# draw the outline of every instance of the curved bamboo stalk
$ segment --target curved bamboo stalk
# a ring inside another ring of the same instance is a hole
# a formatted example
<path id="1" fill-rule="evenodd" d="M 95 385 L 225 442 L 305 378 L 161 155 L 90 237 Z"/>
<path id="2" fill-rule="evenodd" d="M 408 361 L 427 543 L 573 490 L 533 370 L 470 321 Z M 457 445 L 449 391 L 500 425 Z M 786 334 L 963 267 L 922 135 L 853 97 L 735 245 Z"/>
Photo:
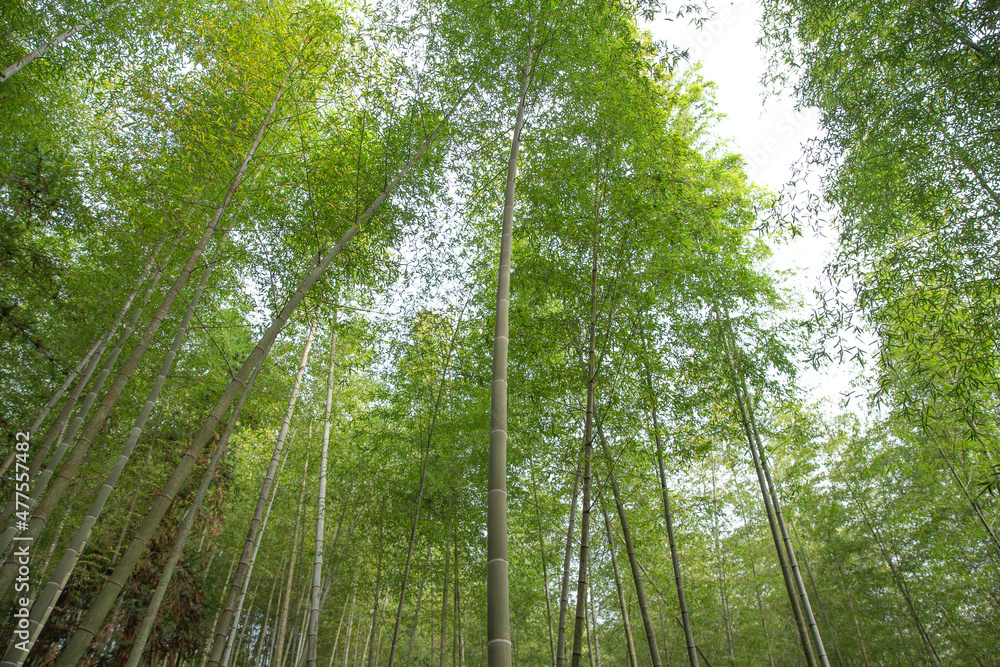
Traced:
<path id="1" fill-rule="evenodd" d="M 502 221 L 494 335 L 488 465 L 487 534 L 487 647 L 489 667 L 511 667 L 512 649 L 510 632 L 508 536 L 507 531 L 506 450 L 507 440 L 507 370 L 509 335 L 510 271 L 512 246 L 512 227 L 518 156 L 525 113 L 527 92 L 530 84 L 535 54 L 535 38 L 533 33 L 529 53 L 522 80 L 508 164 Z"/>
<path id="2" fill-rule="evenodd" d="M 332 409 L 334 377 L 335 371 L 337 333 L 336 329 L 337 311 L 333 311 L 329 369 L 328 373 L 320 467 L 317 507 L 317 516 L 314 557 L 310 613 L 307 631 L 307 652 L 306 663 L 307 667 L 315 667 L 317 659 L 317 646 L 321 600 L 323 555 L 325 531 L 325 519 L 327 484 L 327 468 L 331 426 L 330 420 Z"/>
<path id="3" fill-rule="evenodd" d="M 593 433 L 595 402 L 596 374 L 596 338 L 598 263 L 598 229 L 596 215 L 597 205 L 595 202 L 595 221 L 591 251 L 591 271 L 590 292 L 588 362 L 586 392 L 586 409 L 584 427 L 583 491 L 576 611 L 571 667 L 580 667 L 582 658 L 583 634 L 586 624 L 586 609 L 588 593 L 587 582 L 589 555 L 589 528 L 591 512 L 591 489 L 592 485 L 591 462 L 593 451 Z"/>

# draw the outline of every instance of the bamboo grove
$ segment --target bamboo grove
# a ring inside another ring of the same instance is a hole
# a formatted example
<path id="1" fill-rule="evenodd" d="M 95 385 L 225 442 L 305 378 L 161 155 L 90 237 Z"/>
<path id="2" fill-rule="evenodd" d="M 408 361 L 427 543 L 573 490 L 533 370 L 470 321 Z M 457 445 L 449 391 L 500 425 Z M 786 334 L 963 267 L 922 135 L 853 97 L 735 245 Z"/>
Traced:
<path id="1" fill-rule="evenodd" d="M 715 141 L 712 86 L 641 28 L 643 21 L 697 17 L 705 7 L 577 0 L 422 0 L 357 4 L 333 0 L 7 1 L 0 16 L 0 423 L 4 432 L 0 526 L 0 665 L 387 666 L 988 665 L 1000 662 L 1000 542 L 997 537 L 998 156 L 995 151 L 998 18 L 992 4 L 767 2 L 763 38 L 800 101 L 822 109 L 824 135 L 806 156 L 825 169 L 821 190 L 792 205 L 750 182 L 741 157 Z M 838 233 L 825 295 L 812 315 L 769 263 L 806 216 L 831 215 Z M 815 404 L 796 380 L 806 362 L 831 365 L 845 329 L 874 337 L 855 387 L 863 408 Z"/>

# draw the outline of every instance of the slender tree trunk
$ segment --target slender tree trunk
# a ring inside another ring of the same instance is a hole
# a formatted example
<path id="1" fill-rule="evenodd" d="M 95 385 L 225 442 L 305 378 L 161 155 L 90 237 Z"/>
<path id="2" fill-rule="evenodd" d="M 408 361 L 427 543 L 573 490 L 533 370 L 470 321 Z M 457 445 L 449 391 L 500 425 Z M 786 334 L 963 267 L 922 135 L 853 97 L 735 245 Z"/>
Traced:
<path id="1" fill-rule="evenodd" d="M 767 491 L 773 507 L 773 514 L 777 524 L 794 585 L 797 592 L 805 622 L 815 645 L 815 656 L 823 667 L 830 667 L 829 662 L 818 626 L 815 620 L 803 579 L 799 570 L 793 546 L 782 514 L 781 505 L 760 436 L 744 374 L 738 369 L 734 356 L 733 345 L 729 339 L 724 342 L 734 382 L 738 384 L 737 399 L 743 402 L 741 410 L 745 415 L 749 432 L 752 436 L 751 449 L 755 443 L 757 455 L 755 462 L 763 470 Z"/>
<path id="2" fill-rule="evenodd" d="M 623 585 L 615 551 L 615 538 L 610 519 L 603 501 L 603 497 L 598 496 L 598 502 L 605 524 L 610 556 L 622 618 L 623 627 L 626 639 L 627 654 L 629 667 L 638 667 L 638 663 L 633 634 Z"/>
<path id="3" fill-rule="evenodd" d="M 295 656 L 292 665 L 298 665 L 305 657 L 305 648 L 307 635 L 307 631 L 303 631 L 303 628 L 307 628 L 310 608 L 308 590 L 304 590 L 302 597 L 301 612 L 297 623 L 298 633 Z"/>
<path id="4" fill-rule="evenodd" d="M 280 478 L 287 455 L 287 450 L 276 475 L 273 490 L 264 513 L 262 521 L 251 550 L 242 585 L 242 590 L 238 598 L 229 635 L 229 640 L 225 647 L 222 659 L 222 667 L 228 666 L 232 653 L 233 637 L 239 634 L 241 616 L 243 612 L 247 588 L 251 579 L 258 552 L 263 539 L 273 503 L 277 495 Z M 220 620 L 220 625 L 226 621 L 228 606 Z M 234 582 L 239 576 L 241 570 L 239 564 Z"/>
<path id="5" fill-rule="evenodd" d="M 229 439 L 236 425 L 238 417 L 252 389 L 259 368 L 241 395 L 233 415 L 230 419 L 214 451 L 197 490 L 196 494 L 183 519 L 180 530 L 175 540 L 163 572 L 160 577 L 158 584 L 148 605 L 133 643 L 126 667 L 138 667 L 144 648 L 156 619 L 176 567 L 182 555 L 191 531 L 218 466 L 227 450 Z M 232 573 L 226 576 L 227 584 Z"/>
<path id="6" fill-rule="evenodd" d="M 381 657 L 381 643 L 383 631 L 385 626 L 384 617 L 384 611 L 387 600 L 383 598 L 380 607 L 378 631 L 374 655 L 377 662 Z"/>
<path id="7" fill-rule="evenodd" d="M 592 614 L 588 611 L 586 630 L 586 642 L 589 667 L 595 667 L 591 619 Z M 592 586 L 590 585 L 589 572 L 588 574 L 588 588 L 591 589 L 588 593 L 592 593 Z M 591 606 L 592 598 L 588 594 L 588 605 Z"/>
<path id="8" fill-rule="evenodd" d="M 592 580 L 588 571 L 588 593 L 590 613 L 590 625 L 588 625 L 588 638 L 592 630 L 593 642 L 593 661 L 596 667 L 601 667 L 600 654 L 597 626 L 597 621 L 595 611 L 593 591 Z"/>
<path id="9" fill-rule="evenodd" d="M 239 555 L 234 555 L 222 586 L 221 595 L 219 603 L 222 604 L 225 600 L 232 574 L 239 559 Z M 210 646 L 203 648 L 202 653 L 201 667 L 205 667 L 209 656 L 208 650 Z M 212 626 L 209 632 L 209 638 L 214 637 L 214 631 L 221 613 L 221 609 L 215 616 Z"/>
<path id="10" fill-rule="evenodd" d="M 75 378 L 86 368 L 89 362 L 105 339 L 106 334 L 97 338 L 91 347 L 77 366 L 67 376 L 63 383 L 44 407 L 27 431 L 29 439 L 33 436 L 42 422 L 72 383 Z M 17 456 L 18 451 L 15 446 L 0 465 L 0 480 L 4 477 Z M 37 449 L 29 465 L 39 468 L 48 452 L 48 447 Z"/>
<path id="11" fill-rule="evenodd" d="M 71 489 L 69 498 L 66 506 L 66 510 L 62 515 L 48 547 L 38 572 L 43 576 L 47 573 L 54 552 L 57 547 L 68 516 L 73 513 L 73 506 L 76 495 L 75 489 Z"/>
<path id="12" fill-rule="evenodd" d="M 298 544 L 299 558 L 296 570 L 295 589 L 294 616 L 288 642 L 288 652 L 282 660 L 282 665 L 289 664 L 296 665 L 299 657 L 298 651 L 299 639 L 304 638 L 305 634 L 302 630 L 302 621 L 306 614 L 303 594 L 303 574 L 305 570 L 305 530 L 303 530 Z M 312 423 L 310 422 L 308 442 L 312 442 Z"/>
<path id="13" fill-rule="evenodd" d="M 32 606 L 29 618 L 30 642 L 34 642 L 45 625 L 60 595 L 76 566 L 94 527 L 132 454 L 150 416 L 180 348 L 186 338 L 189 325 L 215 265 L 215 261 L 205 267 L 202 277 L 194 293 L 144 404 L 116 461 L 83 520 L 71 539 L 53 573 Z M 17 649 L 18 642 L 11 642 L 0 666 L 17 664 L 26 658 L 28 651 Z"/>
<path id="14" fill-rule="evenodd" d="M 271 588 L 269 594 L 263 623 L 259 627 L 258 636 L 253 649 L 250 664 L 256 666 L 259 662 L 261 656 L 264 643 L 265 633 L 271 616 L 273 597 L 279 576 L 273 576 Z M 279 574 L 283 569 L 284 562 L 282 558 L 282 563 L 278 570 Z"/>
<path id="15" fill-rule="evenodd" d="M 764 450 L 749 401 L 747 401 L 747 409 L 762 468 L 773 505 L 776 518 L 788 559 L 789 566 L 800 600 L 806 623 L 815 646 L 816 655 L 822 667 L 830 667 L 827 653 L 818 627 L 798 564 L 787 526 L 784 520 L 777 492 L 777 488 L 772 477 L 767 457 Z M 744 399 L 748 396 L 744 386 Z"/>
<path id="16" fill-rule="evenodd" d="M 331 651 L 328 667 L 334 667 L 334 662 L 338 651 L 341 632 L 343 628 L 343 624 L 347 615 L 350 599 L 349 595 L 345 600 L 339 623 L 338 624 L 333 647 Z"/>
<path id="17" fill-rule="evenodd" d="M 237 635 L 241 627 L 241 617 L 245 608 L 252 611 L 252 607 L 245 606 L 246 592 L 256 564 L 260 546 L 263 540 L 273 505 L 278 493 L 280 480 L 288 454 L 286 450 L 276 473 L 274 483 L 253 548 L 250 554 L 248 567 L 243 582 L 242 591 L 239 596 L 232 624 L 229 642 L 223 655 L 223 667 L 229 663 L 231 655 L 230 651 L 232 644 L 232 636 Z M 290 438 L 294 440 L 295 434 L 294 430 Z M 244 620 L 244 624 L 248 621 Z"/>
<path id="18" fill-rule="evenodd" d="M 616 476 L 613 467 L 613 461 L 603 433 L 602 425 L 598 423 L 597 428 L 600 441 L 608 467 L 608 475 L 612 488 L 632 573 L 639 607 L 642 618 L 651 660 L 652 667 L 661 667 L 662 663 L 657 646 L 655 633 L 646 599 L 645 592 L 635 551 Z"/>
<path id="19" fill-rule="evenodd" d="M 820 611 L 825 623 L 830 631 L 833 639 L 834 650 L 840 667 L 845 667 L 845 662 L 840 650 L 839 641 L 835 628 L 825 610 L 817 585 L 810 568 L 808 556 L 805 551 L 802 541 L 793 525 L 793 532 L 799 544 L 802 553 L 803 563 L 806 573 L 814 592 Z"/>
<path id="20" fill-rule="evenodd" d="M 69 372 L 61 385 L 55 392 L 33 421 L 28 430 L 29 436 L 34 435 L 45 419 L 87 365 L 102 343 L 117 327 L 132 301 L 139 291 L 147 275 L 144 271 L 133 293 L 126 299 L 126 303 L 119 312 L 119 316 L 115 318 L 112 329 L 99 336 L 95 340 L 74 369 Z M 0 467 L 0 476 L 6 473 L 13 460 L 13 456 L 8 456 Z M 152 266 L 154 257 L 150 257 L 148 268 Z M 36 455 L 44 456 L 44 454 L 36 451 Z"/>
<path id="21" fill-rule="evenodd" d="M 247 634 L 240 631 L 243 629 L 238 623 L 234 625 L 232 635 L 234 638 L 232 645 L 232 655 L 236 657 L 236 664 L 243 664 L 246 662 L 241 659 L 241 654 L 246 644 Z M 249 596 L 249 603 L 245 606 L 252 613 L 257 600 L 257 596 L 262 578 L 259 577 L 252 591 Z"/>
<path id="22" fill-rule="evenodd" d="M 448 612 L 448 583 L 451 574 L 449 568 L 449 551 L 446 544 L 450 540 L 452 532 L 452 520 L 449 515 L 448 528 L 448 537 L 445 542 L 445 557 L 442 581 L 442 599 L 440 625 L 439 667 L 446 667 L 447 628 Z"/>
<path id="23" fill-rule="evenodd" d="M 350 614 L 348 617 L 348 623 L 346 631 L 345 644 L 343 659 L 341 667 L 348 667 L 350 647 L 352 629 L 354 617 L 355 595 L 353 584 L 350 596 Z"/>
<path id="24" fill-rule="evenodd" d="M 393 667 L 395 655 L 401 627 L 406 590 L 416 537 L 429 457 L 433 441 L 433 437 L 445 385 L 446 378 L 459 329 L 458 320 L 453 329 L 448 350 L 441 372 L 441 376 L 429 426 L 427 439 L 424 449 L 413 521 L 411 527 L 401 585 L 399 598 L 388 660 L 388 667 Z"/>
<path id="25" fill-rule="evenodd" d="M 762 631 L 767 649 L 769 663 L 770 667 L 775 667 L 771 646 L 771 642 L 768 633 L 765 615 L 762 603 L 760 591 L 760 587 L 755 565 L 751 558 L 751 566 L 754 583 L 754 587 L 758 610 L 760 614 Z"/>
<path id="26" fill-rule="evenodd" d="M 32 537 L 40 532 L 61 498 L 73 477 L 86 457 L 94 440 L 103 428 L 123 391 L 166 318 L 173 305 L 217 230 L 220 222 L 244 176 L 250 161 L 253 157 L 269 125 L 275 107 L 284 87 L 283 83 L 256 136 L 201 238 L 147 325 L 144 332 L 117 373 L 114 380 L 86 424 L 45 494 L 35 508 L 27 534 Z M 77 419 L 82 420 L 107 374 L 102 372 L 88 398 Z M 47 482 L 46 476 L 58 463 L 58 450 L 36 484 L 39 494 Z M 109 357 L 106 367 L 109 372 L 131 329 Z M 72 438 L 72 425 L 66 437 L 67 442 Z M 230 402 L 236 397 L 235 391 Z"/>
<path id="27" fill-rule="evenodd" d="M 209 665 L 226 664 L 224 654 L 231 651 L 233 631 L 235 626 L 234 616 L 238 618 L 241 601 L 249 578 L 253 560 L 262 538 L 262 523 L 265 513 L 265 507 L 270 510 L 269 497 L 273 503 L 272 488 L 282 456 L 291 421 L 293 416 L 302 379 L 306 369 L 317 322 L 314 318 L 304 345 L 298 370 L 293 382 L 284 418 L 277 437 L 269 466 L 261 485 L 254 513 L 252 517 L 244 544 L 243 554 L 235 574 L 227 603 L 216 629 Z"/>
<path id="28" fill-rule="evenodd" d="M 332 408 L 334 378 L 336 358 L 336 335 L 337 311 L 334 310 L 332 321 L 333 330 L 331 334 L 330 359 L 328 375 L 318 491 L 316 532 L 313 571 L 310 613 L 307 640 L 307 667 L 315 667 L 317 659 L 317 646 L 321 603 L 323 558 L 324 552 L 325 515 L 327 486 L 327 467 L 331 425 L 330 420 Z"/>
<path id="29" fill-rule="evenodd" d="M 324 585 L 320 603 L 320 609 L 324 607 L 328 598 L 334 578 L 345 553 L 350 543 L 355 528 L 365 508 L 365 504 L 362 503 L 358 510 L 354 521 L 349 529 L 346 537 L 339 551 Z"/>
<path id="30" fill-rule="evenodd" d="M 859 501 L 852 489 L 852 495 L 865 523 L 890 571 L 894 581 L 907 606 L 916 627 L 923 641 L 930 663 L 936 667 L 941 664 L 940 658 L 918 612 L 909 590 L 907 583 L 881 538 L 880 532 L 868 516 L 863 502 Z"/>
<path id="31" fill-rule="evenodd" d="M 545 595 L 546 607 L 546 615 L 549 637 L 551 660 L 551 664 L 555 667 L 556 659 L 556 652 L 555 641 L 552 624 L 552 614 L 548 583 L 547 567 L 547 563 L 538 496 L 534 469 L 532 466 L 531 471 L 531 475 L 538 530 L 538 536 L 540 549 L 541 567 L 543 578 L 543 587 Z"/>
<path id="32" fill-rule="evenodd" d="M 118 557 L 132 523 L 132 518 L 135 512 L 138 501 L 138 494 L 133 493 L 130 502 L 129 509 L 115 545 L 112 554 L 111 562 L 116 563 Z M 147 451 L 147 457 L 145 461 L 146 470 L 150 468 L 157 434 L 154 432 L 150 439 L 150 445 Z"/>
<path id="33" fill-rule="evenodd" d="M 77 445 L 71 446 L 81 425 L 87 417 L 126 343 L 130 338 L 142 313 L 142 308 L 137 308 L 108 355 L 104 357 L 105 347 L 100 348 L 93 361 L 104 360 L 100 371 L 73 420 L 68 426 L 63 420 L 57 433 L 54 426 L 47 434 L 38 453 L 30 466 L 41 465 L 45 454 L 53 443 L 55 448 L 44 469 L 35 477 L 31 492 L 26 503 L 28 510 L 34 510 L 31 521 L 22 536 L 28 538 L 36 538 L 44 525 L 44 521 L 34 518 L 43 510 L 40 504 L 50 500 L 51 491 L 49 484 L 61 464 L 68 453 L 67 465 L 73 464 L 78 465 L 85 457 L 81 455 L 76 462 Z M 6 551 L 18 528 L 9 523 L 0 540 L 0 552 Z M 15 506 L 13 502 L 7 505 L 0 520 L 8 521 Z M 6 566 L 4 574 L 0 579 L 0 590 L 5 590 L 8 585 Z M 151 284 L 146 295 L 151 296 L 155 284 Z M 71 395 L 71 402 L 75 404 L 79 395 Z M 38 471 L 28 468 L 29 475 L 34 475 Z M 19 519 L 27 513 L 23 510 L 18 513 Z"/>
<path id="34" fill-rule="evenodd" d="M 275 651 L 277 665 L 283 665 L 285 638 L 287 626 L 288 614 L 292 591 L 296 560 L 298 554 L 299 540 L 306 487 L 308 464 L 308 459 L 304 465 L 295 526 L 293 536 L 288 575 L 286 584 L 284 601 L 280 617 L 276 650 Z"/>
<path id="35" fill-rule="evenodd" d="M 536 53 L 534 27 L 531 45 L 522 78 L 508 164 L 502 222 L 494 336 L 489 443 L 487 521 L 487 646 L 489 667 L 511 667 L 511 650 L 509 596 L 509 560 L 507 542 L 506 446 L 507 442 L 507 373 L 509 325 L 510 274 L 513 214 L 518 156 L 526 106 L 526 100 Z"/>
<path id="36" fill-rule="evenodd" d="M 79 24 L 60 34 L 50 41 L 32 51 L 16 62 L 6 67 L 0 75 L 0 83 L 6 81 L 32 62 L 43 56 L 50 50 L 60 45 L 91 25 L 94 21 L 98 21 L 106 17 L 112 11 L 122 4 L 121 0 L 106 7 L 106 8 L 94 18 L 85 20 Z"/>
<path id="37" fill-rule="evenodd" d="M 455 553 L 454 560 L 454 570 L 455 574 L 454 591 L 454 613 L 455 645 L 454 650 L 457 655 L 457 667 L 465 667 L 464 642 L 462 628 L 462 621 L 460 585 L 459 552 L 458 541 L 457 538 L 453 540 Z"/>
<path id="38" fill-rule="evenodd" d="M 62 407 L 54 422 L 49 426 L 29 464 L 28 471 L 30 478 L 36 479 L 39 471 L 45 463 L 50 450 L 54 443 L 60 458 L 68 447 L 68 443 L 60 450 L 60 446 L 67 441 L 66 435 L 73 412 L 80 398 L 101 361 L 108 346 L 115 339 L 109 330 L 98 341 L 98 347 L 90 357 L 80 376 Z M 11 498 L 0 515 L 0 525 L 5 525 L 15 509 L 15 503 Z M 37 500 L 41 492 L 33 490 L 31 503 Z M 141 306 L 133 313 L 133 317 L 138 317 L 142 310 Z M 152 284 L 148 288 L 147 295 L 152 295 Z M 115 329 L 121 323 L 116 320 Z M 16 448 L 11 454 L 16 454 Z M 46 480 L 51 477 L 51 472 Z"/>
<path id="39" fill-rule="evenodd" d="M 732 664 L 738 664 L 736 659 L 725 575 L 725 561 L 721 545 L 719 534 L 717 481 L 716 476 L 716 461 L 713 454 L 712 461 L 712 505 L 713 537 L 715 549 L 718 561 L 718 578 L 726 632 L 727 646 Z"/>
<path id="40" fill-rule="evenodd" d="M 636 557 L 634 564 L 638 567 L 640 572 L 648 579 L 662 600 L 665 598 L 664 594 L 656 588 L 655 581 L 646 570 L 640 561 Z M 696 645 L 696 648 L 701 662 L 705 663 L 707 667 L 711 667 L 711 664 L 700 647 Z M 679 617 L 675 615 L 673 618 L 678 627 L 683 629 L 683 625 Z"/>
<path id="41" fill-rule="evenodd" d="M 202 528 L 202 533 L 195 553 L 202 553 L 205 549 L 205 543 L 211 527 L 208 523 L 205 523 Z M 218 551 L 213 549 L 209 559 L 205 574 L 207 575 L 208 568 L 210 570 L 212 560 L 217 552 Z"/>
<path id="42" fill-rule="evenodd" d="M 685 637 L 688 659 L 691 667 L 698 667 L 698 656 L 684 590 L 683 579 L 673 525 L 673 518 L 670 506 L 669 493 L 666 481 L 663 447 L 658 419 L 656 395 L 653 390 L 651 374 L 647 366 L 646 371 L 646 381 L 649 395 L 654 438 L 655 442 L 664 518 L 668 540 L 681 620 Z M 731 633 L 729 637 L 731 646 Z"/>
<path id="43" fill-rule="evenodd" d="M 593 453 L 593 426 L 595 402 L 596 370 L 596 332 L 597 310 L 598 254 L 598 226 L 597 213 L 599 204 L 595 200 L 595 217 L 591 253 L 591 265 L 588 360 L 586 394 L 586 408 L 584 430 L 583 491 L 576 612 L 576 617 L 571 667 L 581 667 L 582 637 L 586 622 L 587 586 L 587 577 L 589 553 L 589 529 L 591 510 L 591 490 L 592 482 L 591 461 Z"/>
<path id="44" fill-rule="evenodd" d="M 362 503 L 359 509 L 335 560 L 323 587 L 322 594 L 320 600 L 320 609 L 324 608 L 330 592 L 337 570 L 343 559 L 345 553 L 350 544 L 352 535 L 357 524 L 365 508 L 365 503 Z M 294 664 L 297 667 L 304 667 L 305 659 L 305 653 L 301 651 Z"/>
<path id="45" fill-rule="evenodd" d="M 281 611 L 284 606 L 285 591 L 283 586 L 280 586 L 277 604 L 276 616 L 274 620 L 274 626 L 271 633 L 271 640 L 269 644 L 266 657 L 262 656 L 265 665 L 275 665 L 277 660 L 276 651 L 278 637 L 277 634 Z M 278 572 L 277 576 L 280 580 L 284 574 L 284 567 Z M 290 559 L 288 563 L 290 569 L 292 564 Z"/>
<path id="46" fill-rule="evenodd" d="M 574 484 L 567 531 L 567 538 L 564 556 L 563 571 L 560 594 L 560 610 L 557 645 L 556 663 L 558 667 L 565 666 L 566 640 L 566 621 L 568 606 L 569 579 L 572 554 L 572 548 L 574 544 L 574 530 L 577 506 L 583 470 L 583 461 L 579 460 L 574 477 Z M 583 450 L 583 443 L 581 443 L 581 455 Z"/>
<path id="47" fill-rule="evenodd" d="M 382 564 L 384 549 L 383 537 L 384 525 L 380 523 L 380 529 L 379 550 L 374 601 L 371 624 L 366 642 L 366 651 L 371 647 L 371 652 L 368 653 L 367 660 L 368 667 L 373 667 L 374 661 L 374 644 L 376 628 L 378 623 L 382 577 Z"/>
<path id="48" fill-rule="evenodd" d="M 660 630 L 663 637 L 663 656 L 665 667 L 670 667 L 670 650 L 669 641 L 667 633 L 667 625 L 665 622 L 664 611 L 665 601 L 663 601 L 661 595 L 661 604 L 659 608 L 659 617 L 661 624 Z"/>
<path id="49" fill-rule="evenodd" d="M 846 595 L 862 653 L 862 658 L 864 667 L 870 667 L 870 665 L 863 636 L 854 606 L 852 594 L 849 587 L 845 587 Z M 848 581 L 845 577 L 842 569 L 840 569 L 841 581 Z"/>
<path id="50" fill-rule="evenodd" d="M 988 536 L 993 547 L 998 555 L 1000 555 L 1000 539 L 987 520 L 977 499 L 970 494 L 966 486 L 959 477 L 951 461 L 942 448 L 938 445 L 937 449 L 947 466 L 953 478 L 960 488 L 963 494 Z"/>
<path id="51" fill-rule="evenodd" d="M 815 667 L 816 661 L 810 642 L 789 564 L 780 533 L 766 478 L 752 428 L 746 397 L 743 393 L 738 378 L 739 373 L 725 332 L 723 332 L 722 340 L 731 373 L 731 382 L 743 429 L 746 436 L 773 540 L 800 640 L 809 667 Z M 715 314 L 721 325 L 721 316 L 716 309 Z"/>
<path id="52" fill-rule="evenodd" d="M 244 384 L 252 369 L 262 362 L 282 328 L 309 290 L 382 203 L 398 186 L 404 176 L 423 155 L 431 143 L 441 131 L 453 112 L 464 99 L 465 93 L 443 117 L 415 154 L 403 167 L 369 207 L 303 280 L 272 323 L 219 399 L 177 467 L 159 494 L 139 531 L 114 572 L 98 594 L 80 626 L 70 639 L 56 663 L 57 667 L 74 666 L 80 661 L 116 600 L 175 496 L 188 477 L 194 464 L 213 435 L 222 417 Z"/>
<path id="53" fill-rule="evenodd" d="M 775 667 L 772 651 L 762 600 L 759 581 L 755 565 L 756 555 L 748 535 L 747 544 L 747 554 L 746 559 L 751 565 L 754 587 L 755 596 L 761 621 L 761 627 L 768 653 L 769 663 L 770 667 Z M 740 511 L 741 517 L 746 528 L 750 529 L 749 515 Z"/>
<path id="54" fill-rule="evenodd" d="M 364 664 L 365 658 L 367 657 L 368 647 L 368 643 L 370 636 L 366 634 L 366 638 L 363 646 L 359 643 L 356 647 L 354 658 L 354 664 L 358 667 Z M 359 658 L 359 650 L 360 648 L 360 661 Z"/>
<path id="55" fill-rule="evenodd" d="M 247 607 L 247 611 L 238 629 L 237 650 L 234 651 L 234 664 L 247 665 L 251 663 L 262 627 L 258 624 L 261 612 L 257 604 L 263 595 L 257 595 L 264 577 L 260 577 L 255 585 L 255 594 Z"/>
<path id="56" fill-rule="evenodd" d="M 411 627 L 407 653 L 406 663 L 409 667 L 412 663 L 413 649 L 415 637 L 417 631 L 421 604 L 424 587 L 429 567 L 431 555 L 431 544 L 429 543 L 417 595 L 414 615 Z"/>
<path id="57" fill-rule="evenodd" d="M 158 272 L 148 286 L 140 305 L 133 312 L 121 334 L 116 337 L 108 337 L 98 349 L 77 386 L 81 391 L 96 369 L 96 363 L 103 361 L 96 378 L 86 394 L 83 403 L 71 422 L 67 421 L 69 414 L 78 401 L 80 394 L 74 390 L 63 412 L 67 415 L 64 420 L 62 414 L 48 431 L 29 468 L 29 474 L 36 478 L 32 494 L 32 502 L 36 501 L 43 496 L 51 479 L 69 450 L 71 458 L 73 453 L 70 449 L 77 433 L 87 418 L 94 404 L 124 347 L 131 338 L 151 297 L 155 291 L 162 274 Z M 44 459 L 52 445 L 56 446 L 47 463 Z M 110 354 L 104 355 L 110 345 Z M 40 468 L 43 462 L 47 464 L 44 469 Z"/>

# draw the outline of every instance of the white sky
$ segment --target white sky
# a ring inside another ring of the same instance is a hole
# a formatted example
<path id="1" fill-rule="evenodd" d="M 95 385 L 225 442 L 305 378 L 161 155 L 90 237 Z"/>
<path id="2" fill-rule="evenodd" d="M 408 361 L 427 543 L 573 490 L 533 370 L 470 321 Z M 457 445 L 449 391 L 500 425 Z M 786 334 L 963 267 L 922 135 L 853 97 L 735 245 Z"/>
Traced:
<path id="1" fill-rule="evenodd" d="M 666 21 L 661 18 L 644 26 L 652 31 L 655 39 L 668 41 L 671 45 L 689 49 L 692 64 L 700 62 L 702 77 L 716 84 L 717 109 L 725 115 L 716 131 L 718 138 L 729 142 L 733 151 L 742 154 L 747 162 L 747 171 L 753 182 L 779 193 L 792 174 L 792 167 L 801 154 L 802 144 L 819 134 L 818 113 L 811 109 L 798 111 L 790 95 L 765 97 L 762 79 L 766 69 L 766 55 L 764 49 L 758 46 L 760 8 L 755 0 L 713 1 L 709 2 L 716 15 L 699 29 L 683 20 Z M 811 291 L 818 285 L 821 273 L 832 244 L 829 237 L 818 236 L 811 228 L 805 228 L 802 235 L 786 246 L 776 249 L 772 265 L 779 270 L 794 270 L 796 274 L 789 282 L 810 307 L 815 302 Z M 815 401 L 826 397 L 836 406 L 856 372 L 856 368 L 844 367 L 819 373 L 805 369 L 799 380 Z"/>

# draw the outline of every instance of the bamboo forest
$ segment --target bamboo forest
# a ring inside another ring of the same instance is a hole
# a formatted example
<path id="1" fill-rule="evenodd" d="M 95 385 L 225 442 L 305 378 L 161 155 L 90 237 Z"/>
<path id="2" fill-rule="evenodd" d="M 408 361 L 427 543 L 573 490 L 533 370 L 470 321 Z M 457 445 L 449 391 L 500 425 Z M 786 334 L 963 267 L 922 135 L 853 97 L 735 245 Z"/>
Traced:
<path id="1" fill-rule="evenodd" d="M 726 138 L 716 85 L 675 31 L 705 30 L 730 2 L 626 0 L 0 0 L 0 666 L 563 667 L 1000 666 L 1000 3 L 990 0 L 748 0 L 764 74 L 747 106 L 778 95 L 817 118 L 782 188 L 755 179 L 748 150 Z M 813 279 L 784 266 L 806 237 L 825 244 Z"/>

